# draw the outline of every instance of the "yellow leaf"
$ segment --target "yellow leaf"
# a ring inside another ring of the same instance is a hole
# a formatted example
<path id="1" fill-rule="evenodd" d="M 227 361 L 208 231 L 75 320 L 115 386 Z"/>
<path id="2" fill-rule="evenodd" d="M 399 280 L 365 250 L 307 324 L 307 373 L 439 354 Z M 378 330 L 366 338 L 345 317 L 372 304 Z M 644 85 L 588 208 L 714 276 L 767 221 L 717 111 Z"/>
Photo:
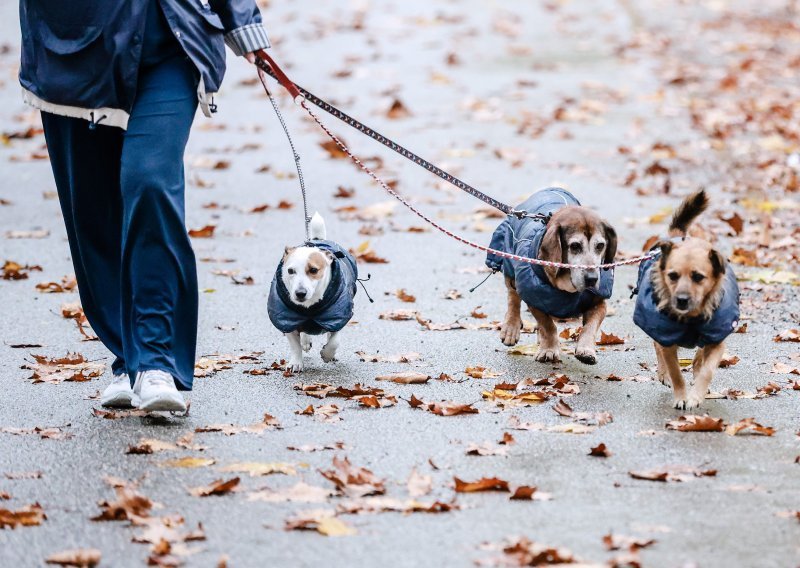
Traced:
<path id="1" fill-rule="evenodd" d="M 216 463 L 215 459 L 208 458 L 184 457 L 183 458 L 170 460 L 161 463 L 161 467 L 186 468 L 193 468 L 206 467 Z"/>
<path id="2" fill-rule="evenodd" d="M 663 222 L 672 212 L 672 207 L 664 207 L 657 213 L 652 215 L 648 218 L 649 224 L 657 224 Z"/>
<path id="3" fill-rule="evenodd" d="M 326 517 L 319 521 L 316 528 L 319 533 L 328 536 L 349 536 L 357 534 L 357 531 L 336 517 Z"/>

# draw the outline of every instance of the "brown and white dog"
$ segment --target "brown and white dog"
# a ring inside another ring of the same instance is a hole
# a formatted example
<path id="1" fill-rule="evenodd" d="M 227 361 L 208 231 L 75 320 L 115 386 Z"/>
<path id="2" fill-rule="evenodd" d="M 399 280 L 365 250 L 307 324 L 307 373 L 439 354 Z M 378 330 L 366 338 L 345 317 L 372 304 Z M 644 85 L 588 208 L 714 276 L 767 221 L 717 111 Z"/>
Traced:
<path id="1" fill-rule="evenodd" d="M 655 245 L 660 249 L 660 258 L 643 263 L 639 270 L 638 295 L 634 316 L 634 322 L 653 339 L 658 362 L 658 378 L 664 385 L 672 385 L 675 408 L 692 409 L 700 406 L 707 392 L 715 370 L 719 365 L 725 351 L 724 340 L 737 326 L 739 315 L 739 293 L 735 275 L 723 256 L 706 240 L 687 236 L 691 223 L 708 207 L 708 198 L 702 190 L 685 199 L 674 213 L 669 228 L 669 238 Z M 678 347 L 698 348 L 692 363 L 693 385 L 688 389 L 679 366 Z"/>
<path id="2" fill-rule="evenodd" d="M 496 270 L 503 269 L 508 293 L 507 309 L 500 333 L 501 342 L 510 347 L 519 341 L 522 323 L 520 309 L 523 300 L 537 323 L 539 346 L 536 360 L 542 362 L 558 362 L 562 358 L 555 319 L 582 317 L 583 327 L 576 345 L 575 357 L 586 364 L 596 364 L 595 338 L 606 313 L 605 299 L 610 297 L 613 285 L 613 270 L 543 267 L 504 259 L 500 262 L 490 254 L 487 258 L 487 265 Z M 613 261 L 617 247 L 617 236 L 613 228 L 596 213 L 580 204 L 569 192 L 560 188 L 549 188 L 536 193 L 518 208 L 533 213 L 543 213 L 550 218 L 544 223 L 540 220 L 508 218 L 496 231 L 492 241 L 493 247 L 523 256 L 569 264 L 598 265 Z"/>
<path id="3" fill-rule="evenodd" d="M 327 341 L 319 352 L 324 362 L 334 362 L 339 344 L 339 332 L 353 317 L 353 300 L 356 290 L 357 269 L 355 260 L 350 253 L 334 242 L 326 240 L 326 230 L 324 219 L 316 212 L 309 223 L 310 239 L 303 246 L 287 247 L 272 282 L 268 304 L 269 316 L 273 324 L 287 336 L 290 347 L 287 369 L 296 373 L 303 370 L 303 351 L 309 351 L 312 346 L 311 335 L 327 334 Z"/>

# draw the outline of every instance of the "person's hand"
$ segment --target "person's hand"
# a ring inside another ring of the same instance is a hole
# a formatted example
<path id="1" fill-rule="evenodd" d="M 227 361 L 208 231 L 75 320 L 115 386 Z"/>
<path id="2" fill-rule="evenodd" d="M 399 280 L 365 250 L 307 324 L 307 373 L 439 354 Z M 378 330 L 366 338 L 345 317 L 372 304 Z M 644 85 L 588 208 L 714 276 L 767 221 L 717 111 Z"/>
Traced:
<path id="1" fill-rule="evenodd" d="M 255 64 L 256 56 L 254 52 L 249 52 L 244 55 L 248 62 L 252 64 Z"/>

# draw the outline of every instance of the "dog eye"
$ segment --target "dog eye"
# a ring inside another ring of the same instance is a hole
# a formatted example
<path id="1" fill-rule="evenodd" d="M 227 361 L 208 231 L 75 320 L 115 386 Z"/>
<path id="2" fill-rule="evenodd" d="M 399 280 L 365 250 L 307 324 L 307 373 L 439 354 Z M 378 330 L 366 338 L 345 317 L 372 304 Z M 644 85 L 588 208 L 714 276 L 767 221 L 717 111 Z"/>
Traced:
<path id="1" fill-rule="evenodd" d="M 581 252 L 582 248 L 581 244 L 576 242 L 574 242 L 569 245 L 570 252 L 577 253 Z"/>
<path id="2" fill-rule="evenodd" d="M 695 283 L 699 283 L 705 279 L 705 275 L 702 274 L 697 272 L 693 272 L 691 277 L 692 279 Z"/>
<path id="3" fill-rule="evenodd" d="M 599 243 L 596 245 L 596 249 L 598 252 L 603 250 L 605 246 L 605 243 Z"/>
<path id="4" fill-rule="evenodd" d="M 319 269 L 314 267 L 309 269 L 310 274 L 317 274 Z"/>
<path id="5" fill-rule="evenodd" d="M 680 276 L 677 272 L 669 272 L 668 275 L 669 279 L 674 282 L 678 281 Z"/>
<path id="6" fill-rule="evenodd" d="M 295 274 L 295 270 L 296 269 L 290 268 L 288 269 L 287 270 L 288 274 L 293 275 Z"/>

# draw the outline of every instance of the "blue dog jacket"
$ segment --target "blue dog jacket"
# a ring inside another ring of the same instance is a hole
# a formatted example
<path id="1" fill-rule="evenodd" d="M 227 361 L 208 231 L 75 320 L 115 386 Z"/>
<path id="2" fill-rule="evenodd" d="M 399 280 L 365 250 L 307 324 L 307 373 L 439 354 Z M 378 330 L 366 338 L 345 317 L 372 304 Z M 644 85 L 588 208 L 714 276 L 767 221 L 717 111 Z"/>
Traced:
<path id="1" fill-rule="evenodd" d="M 668 314 L 658 310 L 658 301 L 651 280 L 654 263 L 658 261 L 658 257 L 643 261 L 639 267 L 637 287 L 634 292 L 638 294 L 634 312 L 634 323 L 656 342 L 667 347 L 675 345 L 686 348 L 703 347 L 707 345 L 720 343 L 733 332 L 738 323 L 739 315 L 739 291 L 734 270 L 728 265 L 725 273 L 720 303 L 710 319 L 699 317 L 684 321 L 679 321 Z"/>
<path id="2" fill-rule="evenodd" d="M 283 333 L 298 331 L 311 335 L 340 331 L 352 319 L 354 308 L 354 299 L 357 289 L 358 270 L 354 257 L 333 241 L 316 239 L 304 244 L 332 253 L 334 257 L 331 267 L 331 280 L 321 300 L 307 308 L 296 304 L 291 301 L 288 291 L 281 277 L 283 261 L 279 263 L 271 284 L 268 300 L 268 314 L 273 325 Z"/>
<path id="3" fill-rule="evenodd" d="M 486 265 L 494 271 L 502 270 L 505 276 L 514 279 L 517 292 L 525 303 L 557 318 L 570 318 L 579 316 L 596 303 L 598 297 L 605 299 L 610 298 L 613 288 L 614 269 L 601 269 L 597 288 L 588 288 L 581 292 L 567 292 L 556 288 L 549 282 L 542 266 L 503 258 L 490 253 L 486 257 Z M 537 258 L 550 216 L 559 209 L 568 206 L 579 206 L 580 202 L 569 192 L 560 188 L 546 188 L 535 193 L 515 209 L 534 214 L 546 215 L 546 219 L 530 218 L 520 219 L 511 215 L 498 226 L 493 235 L 490 244 L 491 248 L 529 258 Z"/>

